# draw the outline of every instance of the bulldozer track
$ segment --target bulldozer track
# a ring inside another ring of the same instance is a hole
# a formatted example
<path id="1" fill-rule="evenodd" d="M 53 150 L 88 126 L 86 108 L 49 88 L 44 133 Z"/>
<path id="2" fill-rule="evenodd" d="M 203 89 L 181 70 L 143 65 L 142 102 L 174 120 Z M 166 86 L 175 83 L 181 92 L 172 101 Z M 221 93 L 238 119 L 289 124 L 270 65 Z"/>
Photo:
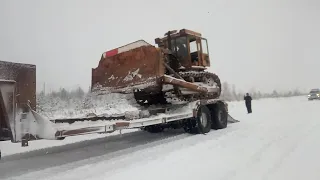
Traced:
<path id="1" fill-rule="evenodd" d="M 179 72 L 179 75 L 185 80 L 189 82 L 200 83 L 202 83 L 207 86 L 215 86 L 219 88 L 218 92 L 199 93 L 191 94 L 183 94 L 177 90 L 174 95 L 175 97 L 182 101 L 192 101 L 200 99 L 214 99 L 219 97 L 221 93 L 221 83 L 220 79 L 216 74 L 204 71 L 188 71 L 186 72 Z M 175 98 L 173 97 L 168 97 L 171 98 Z"/>
<path id="2" fill-rule="evenodd" d="M 182 93 L 180 88 L 174 89 L 173 92 L 167 93 L 150 94 L 142 91 L 139 91 L 135 92 L 135 100 L 136 98 L 138 104 L 143 105 L 162 104 L 166 104 L 168 100 L 180 101 L 184 101 L 189 102 L 201 99 L 212 99 L 219 98 L 219 97 L 221 93 L 221 84 L 220 79 L 216 74 L 208 72 L 202 71 L 187 71 L 185 72 L 179 72 L 178 75 L 188 82 L 197 83 L 203 83 L 203 85 L 208 86 L 215 86 L 219 88 L 218 92 L 197 93 L 191 94 L 184 94 Z M 145 101 L 149 101 L 146 104 Z"/>

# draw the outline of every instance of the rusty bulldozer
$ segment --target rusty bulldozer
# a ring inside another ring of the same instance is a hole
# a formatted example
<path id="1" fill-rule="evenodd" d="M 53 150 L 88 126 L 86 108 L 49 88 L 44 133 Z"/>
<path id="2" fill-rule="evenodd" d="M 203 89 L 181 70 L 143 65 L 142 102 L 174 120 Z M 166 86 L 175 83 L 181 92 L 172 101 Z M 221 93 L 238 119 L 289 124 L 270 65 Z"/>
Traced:
<path id="1" fill-rule="evenodd" d="M 106 89 L 110 92 L 134 92 L 135 98 L 140 105 L 165 104 L 170 100 L 186 101 L 188 102 L 200 99 L 210 99 L 219 98 L 221 91 L 221 85 L 219 77 L 215 73 L 206 72 L 206 67 L 210 67 L 210 61 L 207 40 L 201 36 L 201 34 L 187 29 L 183 29 L 179 31 L 168 31 L 163 38 L 156 38 L 155 41 L 159 48 L 153 46 L 142 40 L 131 43 L 104 53 L 101 57 L 98 67 L 92 70 L 92 90 L 99 90 Z"/>
<path id="2" fill-rule="evenodd" d="M 177 31 L 169 31 L 161 38 L 155 38 L 156 47 L 142 40 L 137 41 L 106 52 L 102 54 L 98 67 L 92 69 L 91 92 L 94 96 L 91 100 L 96 101 L 102 98 L 101 94 L 122 95 L 130 95 L 134 102 L 132 106 L 136 108 L 133 116 L 125 112 L 116 115 L 103 112 L 101 114 L 81 115 L 81 117 L 70 117 L 59 119 L 48 119 L 35 110 L 36 105 L 35 96 L 35 66 L 28 65 L 29 68 L 19 69 L 15 75 L 10 70 L 5 72 L 0 81 L 0 119 L 3 127 L 9 128 L 12 134 L 11 138 L 12 142 L 21 142 L 26 139 L 30 140 L 31 134 L 34 139 L 62 139 L 66 137 L 94 133 L 108 133 L 123 129 L 138 128 L 151 132 L 160 132 L 165 128 L 183 128 L 187 132 L 206 133 L 213 129 L 222 129 L 227 127 L 227 123 L 239 122 L 229 115 L 227 103 L 220 99 L 221 87 L 220 79 L 216 74 L 206 71 L 206 67 L 210 67 L 210 61 L 207 40 L 199 33 L 185 29 Z M 110 99 L 98 105 L 101 109 L 106 110 L 111 104 Z M 77 121 L 77 127 L 61 126 L 58 124 L 72 124 Z M 81 109 L 81 112 L 87 112 L 88 109 Z M 116 98 L 116 104 L 121 100 Z M 114 108 L 120 110 L 121 106 Z M 12 89 L 6 89 L 9 85 Z"/>

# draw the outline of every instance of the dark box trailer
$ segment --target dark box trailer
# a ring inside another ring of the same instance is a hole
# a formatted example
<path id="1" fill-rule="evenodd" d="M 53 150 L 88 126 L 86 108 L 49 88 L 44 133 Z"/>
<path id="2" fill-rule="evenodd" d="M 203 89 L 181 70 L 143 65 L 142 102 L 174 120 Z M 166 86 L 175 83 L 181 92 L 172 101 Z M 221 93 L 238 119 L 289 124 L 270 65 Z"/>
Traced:
<path id="1" fill-rule="evenodd" d="M 36 110 L 36 67 L 35 65 L 2 61 L 0 61 L 0 140 L 7 140 L 9 134 L 13 134 L 10 131 L 10 127 L 8 118 L 15 112 L 12 108 L 22 109 L 28 109 L 27 104 L 30 103 L 32 109 Z M 11 90 L 7 90 L 8 86 L 10 86 L 12 85 L 14 89 L 13 92 Z"/>

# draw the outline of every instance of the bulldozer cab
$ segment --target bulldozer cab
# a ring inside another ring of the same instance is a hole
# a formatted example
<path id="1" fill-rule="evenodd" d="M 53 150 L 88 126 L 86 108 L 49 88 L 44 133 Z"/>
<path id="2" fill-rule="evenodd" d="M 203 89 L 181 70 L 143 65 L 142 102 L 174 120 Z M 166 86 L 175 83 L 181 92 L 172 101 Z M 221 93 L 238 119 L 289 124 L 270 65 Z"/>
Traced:
<path id="1" fill-rule="evenodd" d="M 165 48 L 170 50 L 178 59 L 181 65 L 188 69 L 197 66 L 210 67 L 210 61 L 208 47 L 207 39 L 202 37 L 200 33 L 184 29 L 183 29 L 178 32 L 176 31 L 170 31 L 165 34 L 165 37 L 155 39 L 156 44 L 161 48 Z"/>

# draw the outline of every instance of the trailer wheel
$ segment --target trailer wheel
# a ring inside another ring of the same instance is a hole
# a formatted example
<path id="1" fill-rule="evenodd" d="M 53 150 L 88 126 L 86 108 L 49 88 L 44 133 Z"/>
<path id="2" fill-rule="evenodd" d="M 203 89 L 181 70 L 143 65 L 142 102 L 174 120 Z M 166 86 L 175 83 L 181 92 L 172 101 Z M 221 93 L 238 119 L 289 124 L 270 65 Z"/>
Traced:
<path id="1" fill-rule="evenodd" d="M 196 117 L 197 124 L 196 129 L 197 133 L 206 133 L 210 132 L 212 124 L 211 118 L 211 114 L 209 108 L 205 106 L 201 106 L 198 111 L 197 118 Z"/>
<path id="2" fill-rule="evenodd" d="M 223 129 L 227 127 L 228 113 L 227 111 L 224 103 L 219 102 L 212 107 L 214 108 L 211 108 L 212 124 L 211 128 L 217 130 L 219 129 Z"/>
<path id="3" fill-rule="evenodd" d="M 206 133 L 210 132 L 212 124 L 210 110 L 205 106 L 201 106 L 198 111 L 197 113 L 197 117 L 194 119 L 189 119 L 186 123 L 184 127 L 184 130 L 189 133 L 193 134 Z"/>

